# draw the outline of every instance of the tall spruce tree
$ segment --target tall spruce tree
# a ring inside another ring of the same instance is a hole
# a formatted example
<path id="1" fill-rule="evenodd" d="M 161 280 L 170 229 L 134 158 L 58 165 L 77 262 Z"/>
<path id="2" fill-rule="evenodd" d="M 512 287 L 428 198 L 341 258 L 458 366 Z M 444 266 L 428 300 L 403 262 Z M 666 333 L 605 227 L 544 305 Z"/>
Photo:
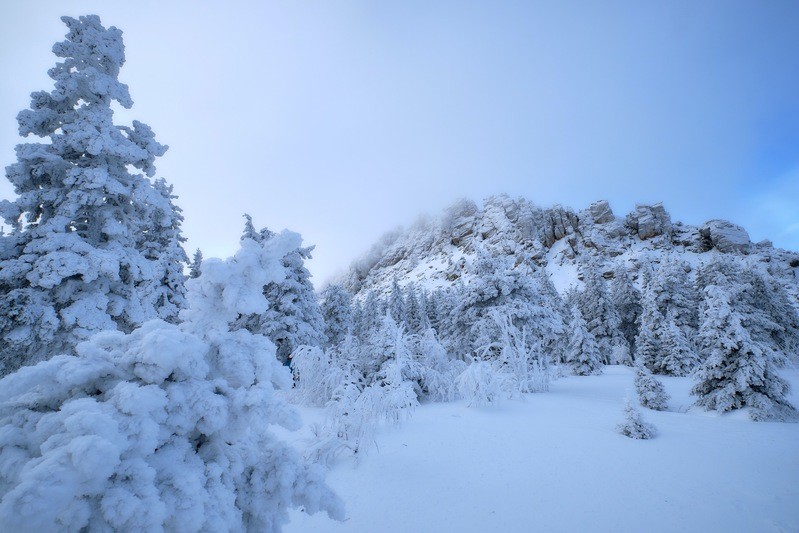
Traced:
<path id="1" fill-rule="evenodd" d="M 69 30 L 65 40 L 53 46 L 54 55 L 62 59 L 48 73 L 55 83 L 54 90 L 32 93 L 30 109 L 22 110 L 17 117 L 21 136 L 35 135 L 46 140 L 17 145 L 17 162 L 5 169 L 18 197 L 15 201 L 0 201 L 0 215 L 12 229 L 0 248 L 0 347 L 0 375 L 70 349 L 99 330 L 116 329 L 126 332 L 154 317 L 173 318 L 184 300 L 180 265 L 185 259 L 181 248 L 180 213 L 171 202 L 171 189 L 164 183 L 155 187 L 149 178 L 155 175 L 154 161 L 168 149 L 157 142 L 150 127 L 135 120 L 130 127 L 113 124 L 113 103 L 129 109 L 133 104 L 127 86 L 117 79 L 125 58 L 121 30 L 103 27 L 98 16 L 92 15 L 78 18 L 62 17 Z"/>

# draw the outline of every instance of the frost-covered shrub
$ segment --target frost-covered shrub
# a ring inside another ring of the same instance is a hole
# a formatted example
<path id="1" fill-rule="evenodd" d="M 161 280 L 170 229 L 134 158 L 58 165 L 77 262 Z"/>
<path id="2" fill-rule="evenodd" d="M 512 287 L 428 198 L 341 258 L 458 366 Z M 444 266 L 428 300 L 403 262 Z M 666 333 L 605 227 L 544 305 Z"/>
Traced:
<path id="1" fill-rule="evenodd" d="M 519 328 L 512 323 L 510 318 L 495 310 L 491 315 L 497 324 L 499 335 L 497 341 L 492 344 L 492 348 L 499 353 L 497 362 L 502 372 L 508 374 L 508 378 L 518 392 L 522 393 L 545 392 L 549 390 L 550 377 L 548 359 L 541 348 L 541 343 L 528 339 L 529 335 L 526 327 Z"/>
<path id="2" fill-rule="evenodd" d="M 390 315 L 386 315 L 379 328 L 363 346 L 349 336 L 332 352 L 337 355 L 332 363 L 338 384 L 327 404 L 325 421 L 315 429 L 317 441 L 310 454 L 328 463 L 345 450 L 358 455 L 364 455 L 375 444 L 374 436 L 381 427 L 396 426 L 409 416 L 418 404 L 418 392 L 422 378 L 422 367 L 414 357 L 410 339 L 406 334 L 403 326 L 397 325 Z M 371 368 L 379 362 L 378 370 L 364 371 Z M 367 358 L 371 364 L 364 363 Z"/>
<path id="3" fill-rule="evenodd" d="M 507 374 L 498 370 L 496 366 L 489 361 L 475 360 L 457 377 L 456 382 L 459 395 L 471 406 L 487 405 L 513 396 L 513 385 Z"/>
<path id="4" fill-rule="evenodd" d="M 642 406 L 655 410 L 663 411 L 668 409 L 668 404 L 669 396 L 662 383 L 655 378 L 643 364 L 637 363 L 635 369 L 635 375 L 634 384 L 637 396 Z"/>
<path id="5" fill-rule="evenodd" d="M 418 404 L 416 396 L 410 383 L 404 381 L 396 385 L 381 386 L 377 383 L 364 387 L 355 379 L 346 379 L 334 392 L 333 397 L 326 407 L 326 416 L 324 422 L 314 428 L 316 441 L 312 447 L 310 454 L 314 459 L 328 464 L 346 450 L 357 456 L 365 455 L 375 444 L 375 435 L 381 427 L 395 426 L 407 418 Z"/>
<path id="6" fill-rule="evenodd" d="M 640 413 L 632 404 L 628 399 L 624 408 L 625 421 L 617 426 L 617 430 L 623 435 L 635 439 L 650 439 L 656 436 L 656 430 L 653 425 L 643 421 Z"/>
<path id="7" fill-rule="evenodd" d="M 317 347 L 307 346 L 300 346 L 291 355 L 291 366 L 295 384 L 290 396 L 292 401 L 302 405 L 322 407 L 331 399 L 333 392 L 340 382 L 342 370 L 338 366 L 334 365 L 331 359 L 331 350 L 323 350 Z"/>
<path id="8" fill-rule="evenodd" d="M 290 372 L 277 361 L 273 342 L 244 330 L 230 332 L 230 324 L 242 313 L 262 312 L 266 306 L 261 287 L 284 276 L 281 258 L 300 243 L 296 234 L 283 234 L 262 245 L 247 240 L 233 259 L 204 261 L 200 278 L 189 281 L 189 308 L 181 314 L 184 322 L 178 326 L 154 319 L 129 334 L 113 331 L 100 333 L 77 346 L 77 356 L 61 355 L 32 367 L 26 367 L 0 381 L 0 529 L 4 531 L 54 530 L 129 531 L 195 530 L 218 531 L 277 531 L 287 520 L 287 509 L 302 505 L 308 513 L 324 510 L 332 517 L 342 517 L 341 503 L 325 484 L 319 467 L 306 463 L 268 430 L 272 423 L 296 430 L 300 423 L 297 413 L 274 392 L 291 386 Z"/>
<path id="9" fill-rule="evenodd" d="M 453 400 L 456 395 L 455 378 L 465 370 L 466 364 L 462 361 L 449 359 L 446 351 L 439 341 L 434 329 L 428 328 L 418 340 L 417 357 L 421 367 L 420 388 L 420 399 L 444 402 Z"/>

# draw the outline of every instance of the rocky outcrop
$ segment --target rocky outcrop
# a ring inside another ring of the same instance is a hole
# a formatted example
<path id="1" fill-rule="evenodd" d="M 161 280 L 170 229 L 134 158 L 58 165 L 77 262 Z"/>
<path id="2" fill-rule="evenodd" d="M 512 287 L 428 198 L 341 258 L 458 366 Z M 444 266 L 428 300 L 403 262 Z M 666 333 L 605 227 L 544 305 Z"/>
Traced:
<path id="1" fill-rule="evenodd" d="M 573 232 L 578 223 L 578 218 L 574 212 L 559 205 L 557 205 L 549 209 L 544 210 L 543 215 L 543 242 L 547 247 L 551 247 L 554 243 Z"/>
<path id="2" fill-rule="evenodd" d="M 666 235 L 670 234 L 671 228 L 671 219 L 661 203 L 651 205 L 637 205 L 636 210 L 627 215 L 626 224 L 641 240 L 645 240 L 662 235 Z"/>
<path id="3" fill-rule="evenodd" d="M 749 235 L 745 229 L 726 220 L 712 220 L 707 222 L 701 227 L 700 232 L 704 239 L 709 242 L 711 246 L 724 253 L 747 253 L 751 250 L 752 245 Z"/>
<path id="4" fill-rule="evenodd" d="M 588 211 L 594 224 L 604 224 L 609 223 L 615 220 L 615 217 L 610 207 L 609 202 L 605 200 L 601 200 L 593 203 L 589 206 Z"/>
<path id="5" fill-rule="evenodd" d="M 577 274 L 580 262 L 591 258 L 603 263 L 602 275 L 608 278 L 619 264 L 626 265 L 634 279 L 643 264 L 658 264 L 660 254 L 674 255 L 691 254 L 699 262 L 705 260 L 695 256 L 714 250 L 738 256 L 750 264 L 763 262 L 772 274 L 794 284 L 799 277 L 799 254 L 777 249 L 766 243 L 751 244 L 748 233 L 742 228 L 724 220 L 712 220 L 699 227 L 672 221 L 662 204 L 639 205 L 625 218 L 615 217 L 607 201 L 599 201 L 578 212 L 558 205 L 548 208 L 539 207 L 526 199 L 514 199 L 501 195 L 485 199 L 482 208 L 472 201 L 462 200 L 446 210 L 442 218 L 422 220 L 406 230 L 387 234 L 363 257 L 353 264 L 344 281 L 353 293 L 363 290 L 388 291 L 394 278 L 407 279 L 435 288 L 458 282 L 468 283 L 472 261 L 478 249 L 495 256 L 513 257 L 514 264 L 561 271 L 563 280 Z"/>
<path id="6" fill-rule="evenodd" d="M 443 227 L 444 231 L 449 233 L 452 244 L 457 246 L 468 236 L 473 233 L 474 219 L 479 210 L 476 204 L 469 200 L 464 199 L 457 202 L 446 211 L 443 223 Z"/>

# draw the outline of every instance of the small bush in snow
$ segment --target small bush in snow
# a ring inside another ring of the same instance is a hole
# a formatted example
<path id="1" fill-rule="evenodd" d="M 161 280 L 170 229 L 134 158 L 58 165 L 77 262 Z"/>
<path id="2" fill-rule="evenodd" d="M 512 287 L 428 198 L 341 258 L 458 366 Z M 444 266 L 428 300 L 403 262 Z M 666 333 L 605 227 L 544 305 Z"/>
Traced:
<path id="1" fill-rule="evenodd" d="M 290 395 L 290 399 L 297 404 L 320 407 L 324 406 L 332 397 L 334 391 L 343 378 L 343 369 L 334 363 L 332 356 L 333 349 L 323 350 L 319 347 L 303 345 L 297 348 L 290 357 L 293 376 L 295 384 Z"/>
<path id="2" fill-rule="evenodd" d="M 456 380 L 459 395 L 466 400 L 469 406 L 478 405 L 487 405 L 513 396 L 512 384 L 507 374 L 498 371 L 495 365 L 488 361 L 480 360 L 475 360 L 460 374 Z"/>
<path id="3" fill-rule="evenodd" d="M 636 392 L 641 405 L 650 409 L 661 411 L 668 409 L 669 394 L 665 391 L 663 384 L 655 378 L 643 364 L 638 363 L 635 368 L 635 376 L 634 383 Z"/>
<path id="4" fill-rule="evenodd" d="M 459 360 L 450 360 L 444 348 L 438 340 L 435 330 L 429 328 L 418 339 L 416 357 L 421 366 L 421 377 L 419 383 L 421 400 L 445 402 L 454 400 L 456 394 L 455 379 L 466 368 L 466 364 Z"/>
<path id="5" fill-rule="evenodd" d="M 623 435 L 635 439 L 652 439 L 656 434 L 656 430 L 653 425 L 643 421 L 640 413 L 632 404 L 628 399 L 624 408 L 625 418 L 624 422 L 617 426 L 617 430 Z"/>
<path id="6" fill-rule="evenodd" d="M 545 392 L 549 390 L 550 377 L 548 359 L 541 348 L 541 343 L 536 339 L 530 339 L 527 328 L 515 326 L 508 316 L 494 310 L 491 315 L 496 324 L 499 334 L 498 340 L 484 350 L 485 352 L 494 351 L 499 353 L 497 360 L 503 372 L 508 374 L 518 392 L 522 393 Z"/>

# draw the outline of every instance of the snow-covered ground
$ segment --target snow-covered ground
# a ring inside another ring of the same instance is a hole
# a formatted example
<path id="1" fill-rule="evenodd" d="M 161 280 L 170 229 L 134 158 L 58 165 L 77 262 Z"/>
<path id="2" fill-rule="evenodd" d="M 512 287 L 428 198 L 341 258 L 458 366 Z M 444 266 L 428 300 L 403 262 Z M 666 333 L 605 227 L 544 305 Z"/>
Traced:
<path id="1" fill-rule="evenodd" d="M 285 532 L 494 532 L 569 531 L 656 532 L 660 531 L 799 532 L 799 424 L 750 422 L 743 411 L 722 416 L 691 408 L 690 378 L 661 378 L 672 396 L 669 413 L 641 409 L 644 419 L 654 424 L 660 433 L 654 440 L 638 441 L 621 436 L 614 429 L 622 419 L 624 398 L 634 398 L 632 369 L 608 366 L 602 376 L 561 378 L 552 384 L 551 391 L 484 408 L 466 407 L 463 402 L 423 405 L 399 428 L 379 433 L 378 446 L 356 464 L 351 458 L 339 462 L 328 475 L 329 483 L 347 503 L 347 521 L 337 524 L 322 514 L 311 516 L 295 510 Z M 799 406 L 799 370 L 782 373 L 793 384 L 792 403 Z M 307 421 L 319 420 L 320 410 L 302 409 Z M 292 435 L 297 446 L 304 445 L 300 436 Z"/>

